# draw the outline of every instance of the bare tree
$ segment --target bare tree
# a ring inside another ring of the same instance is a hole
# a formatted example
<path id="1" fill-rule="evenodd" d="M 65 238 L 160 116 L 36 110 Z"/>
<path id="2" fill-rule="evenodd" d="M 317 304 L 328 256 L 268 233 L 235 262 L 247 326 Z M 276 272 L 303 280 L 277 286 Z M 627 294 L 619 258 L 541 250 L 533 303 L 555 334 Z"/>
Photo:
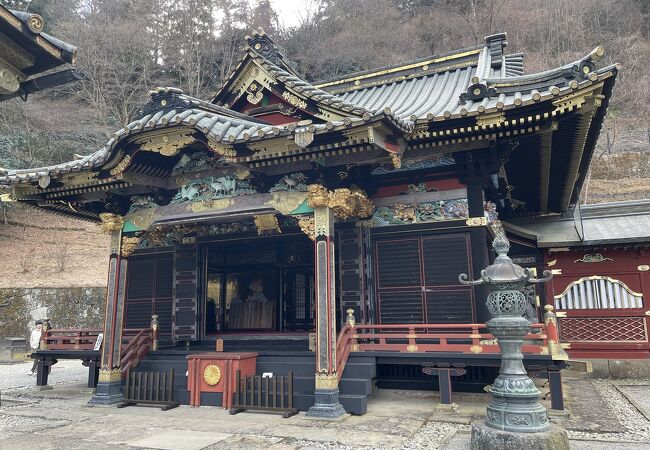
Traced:
<path id="1" fill-rule="evenodd" d="M 69 244 L 64 241 L 60 241 L 55 245 L 53 253 L 52 258 L 56 265 L 57 272 L 63 272 L 66 270 L 68 258 Z"/>

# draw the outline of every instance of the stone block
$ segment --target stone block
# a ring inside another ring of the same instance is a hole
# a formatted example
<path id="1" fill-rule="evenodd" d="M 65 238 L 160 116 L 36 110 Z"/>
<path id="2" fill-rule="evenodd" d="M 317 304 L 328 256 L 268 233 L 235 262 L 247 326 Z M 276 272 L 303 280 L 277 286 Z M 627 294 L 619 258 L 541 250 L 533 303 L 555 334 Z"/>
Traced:
<path id="1" fill-rule="evenodd" d="M 613 379 L 640 378 L 650 378 L 650 360 L 634 359 L 629 360 L 609 360 L 609 377 Z"/>
<path id="2" fill-rule="evenodd" d="M 593 378 L 606 378 L 619 379 L 634 378 L 650 378 L 650 360 L 644 359 L 630 359 L 626 360 L 618 359 L 589 359 L 593 370 L 589 375 Z"/>
<path id="3" fill-rule="evenodd" d="M 483 420 L 472 422 L 471 433 L 471 450 L 570 450 L 567 434 L 565 430 L 557 425 L 553 424 L 547 431 L 531 433 L 511 432 L 497 430 L 487 426 Z"/>

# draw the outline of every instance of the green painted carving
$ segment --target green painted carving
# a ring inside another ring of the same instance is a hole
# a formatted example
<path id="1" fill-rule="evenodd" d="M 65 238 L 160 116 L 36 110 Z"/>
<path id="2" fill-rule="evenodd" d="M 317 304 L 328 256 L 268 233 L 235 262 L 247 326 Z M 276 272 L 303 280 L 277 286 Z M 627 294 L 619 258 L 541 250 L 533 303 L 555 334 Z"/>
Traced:
<path id="1" fill-rule="evenodd" d="M 190 201 L 194 202 L 208 200 L 212 200 L 243 195 L 253 194 L 257 192 L 250 184 L 250 182 L 239 180 L 230 176 L 223 176 L 221 177 L 208 177 L 190 181 L 183 186 L 181 188 L 171 201 L 170 204 L 176 204 Z"/>
<path id="2" fill-rule="evenodd" d="M 296 191 L 307 192 L 307 186 L 304 182 L 308 179 L 303 173 L 299 172 L 295 173 L 286 175 L 277 182 L 268 192 L 287 191 Z"/>
<path id="3" fill-rule="evenodd" d="M 203 151 L 191 154 L 183 154 L 177 163 L 173 168 L 171 173 L 172 177 L 187 173 L 197 172 L 213 168 L 214 166 L 218 166 L 225 159 L 222 157 L 215 161 L 213 155 Z"/>
<path id="4" fill-rule="evenodd" d="M 128 212 L 129 214 L 143 209 L 152 208 L 159 206 L 160 205 L 156 204 L 151 196 L 137 195 L 131 197 L 131 205 Z"/>
<path id="5" fill-rule="evenodd" d="M 467 199 L 456 199 L 414 204 L 396 204 L 389 207 L 378 207 L 371 219 L 371 226 L 381 226 L 441 221 L 465 219 L 469 217 Z"/>

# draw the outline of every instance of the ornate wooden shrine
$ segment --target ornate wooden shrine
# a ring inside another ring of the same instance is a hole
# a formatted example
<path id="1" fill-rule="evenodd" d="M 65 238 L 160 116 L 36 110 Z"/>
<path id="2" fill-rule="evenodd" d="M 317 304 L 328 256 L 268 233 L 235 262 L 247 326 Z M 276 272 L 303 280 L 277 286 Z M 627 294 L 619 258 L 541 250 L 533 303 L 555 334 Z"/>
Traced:
<path id="1" fill-rule="evenodd" d="M 258 352 L 258 372 L 271 355 L 262 351 L 281 339 L 294 356 L 274 353 L 285 369 L 295 371 L 296 403 L 313 415 L 338 416 L 353 398 L 366 399 L 372 385 L 346 380 L 343 369 L 372 381 L 378 366 L 427 364 L 432 374 L 456 357 L 466 367 L 488 365 L 491 338 L 463 330 L 486 322 L 485 287 L 460 285 L 457 274 L 466 272 L 477 278 L 490 261 L 488 222 L 561 215 L 576 204 L 617 74 L 618 66 L 596 67 L 604 51 L 599 47 L 577 61 L 537 74 L 523 74 L 523 55 L 506 53 L 506 34 L 488 36 L 480 46 L 313 84 L 303 79 L 265 33 L 256 32 L 249 36 L 240 62 L 210 101 L 193 98 L 174 88 L 158 88 L 132 122 L 116 132 L 103 148 L 76 161 L 39 169 L 10 171 L 0 179 L 18 200 L 61 213 L 99 221 L 112 238 L 102 365 L 95 402 L 111 403 L 120 394 L 122 329 L 148 328 L 151 314 L 159 316 L 160 344 L 174 345 L 173 354 L 198 352 L 202 344 L 218 338 L 233 348 Z M 399 338 L 375 338 L 393 347 L 391 351 L 366 349 L 337 334 L 350 308 L 360 327 L 374 324 L 379 331 L 419 329 Z M 566 354 L 546 340 L 546 325 L 539 325 L 541 345 L 533 348 L 536 371 L 559 370 Z M 527 314 L 534 323 L 542 320 L 540 305 L 553 300 L 533 287 L 527 291 Z M 510 251 L 514 260 L 536 246 L 531 240 L 516 238 Z M 446 347 L 445 362 L 427 350 L 430 345 Z M 543 260 L 534 258 L 522 265 L 542 271 Z M 315 332 L 315 353 L 307 353 L 307 336 Z M 449 326 L 443 333 L 430 332 L 429 326 Z M 363 414 L 365 403 L 345 408 Z M 340 355 L 359 361 L 346 366 Z M 417 345 L 419 334 L 429 338 Z M 310 372 L 302 375 L 292 364 Z"/>

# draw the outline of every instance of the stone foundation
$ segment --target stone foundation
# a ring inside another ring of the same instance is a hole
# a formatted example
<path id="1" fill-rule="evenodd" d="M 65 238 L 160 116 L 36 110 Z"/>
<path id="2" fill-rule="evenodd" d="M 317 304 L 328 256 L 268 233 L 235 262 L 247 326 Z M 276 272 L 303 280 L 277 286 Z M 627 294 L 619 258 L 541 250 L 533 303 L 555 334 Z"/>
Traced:
<path id="1" fill-rule="evenodd" d="M 487 426 L 483 420 L 472 422 L 471 433 L 471 450 L 570 450 L 567 433 L 564 429 L 554 424 L 546 431 L 531 433 L 509 432 L 494 429 Z"/>
<path id="2" fill-rule="evenodd" d="M 88 405 L 107 406 L 115 405 L 123 401 L 123 396 L 121 386 L 121 381 L 99 381 L 96 388 L 94 396 L 88 401 Z"/>
<path id="3" fill-rule="evenodd" d="M 346 411 L 339 402 L 339 389 L 315 389 L 315 404 L 307 412 L 306 416 L 316 418 L 336 419 L 342 416 L 346 415 Z"/>
<path id="4" fill-rule="evenodd" d="M 591 363 L 592 371 L 589 376 L 593 378 L 610 378 L 615 379 L 638 378 L 650 378 L 650 360 L 644 359 L 631 359 L 627 360 L 609 359 L 578 359 L 581 361 L 587 361 Z"/>

